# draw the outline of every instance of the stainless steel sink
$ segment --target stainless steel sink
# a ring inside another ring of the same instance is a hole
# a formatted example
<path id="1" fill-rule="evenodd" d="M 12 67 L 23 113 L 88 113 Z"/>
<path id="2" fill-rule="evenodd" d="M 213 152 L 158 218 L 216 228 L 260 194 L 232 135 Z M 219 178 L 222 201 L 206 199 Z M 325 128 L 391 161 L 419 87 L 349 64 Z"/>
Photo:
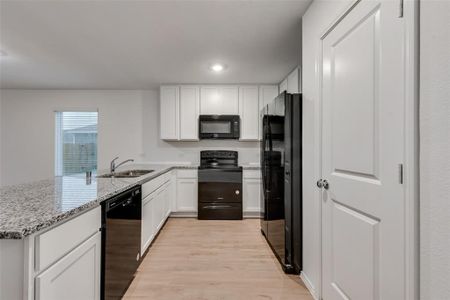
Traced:
<path id="1" fill-rule="evenodd" d="M 105 174 L 97 176 L 99 178 L 132 178 L 139 177 L 145 175 L 154 171 L 155 170 L 126 170 L 128 171 L 124 171 L 118 172 Z"/>

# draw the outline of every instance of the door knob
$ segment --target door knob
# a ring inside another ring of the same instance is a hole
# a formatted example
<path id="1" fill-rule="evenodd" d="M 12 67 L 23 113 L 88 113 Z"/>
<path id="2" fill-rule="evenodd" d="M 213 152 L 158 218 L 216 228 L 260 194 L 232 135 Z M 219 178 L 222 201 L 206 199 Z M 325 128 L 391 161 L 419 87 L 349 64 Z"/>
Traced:
<path id="1" fill-rule="evenodd" d="M 318 188 L 322 188 L 323 186 L 323 181 L 324 180 L 320 179 L 316 182 L 316 184 Z"/>
<path id="2" fill-rule="evenodd" d="M 323 180 L 322 183 L 324 189 L 328 190 L 329 188 L 329 182 L 327 180 Z"/>

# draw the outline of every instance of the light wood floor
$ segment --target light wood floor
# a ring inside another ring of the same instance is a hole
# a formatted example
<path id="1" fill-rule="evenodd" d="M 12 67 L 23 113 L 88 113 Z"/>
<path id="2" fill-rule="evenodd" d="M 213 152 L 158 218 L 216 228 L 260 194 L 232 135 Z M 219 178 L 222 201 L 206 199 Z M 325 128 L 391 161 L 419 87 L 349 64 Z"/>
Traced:
<path id="1" fill-rule="evenodd" d="M 129 300 L 138 299 L 200 299 L 204 300 L 229 299 L 293 299 L 300 300 L 313 299 L 301 281 L 298 276 L 284 274 L 278 262 L 260 232 L 259 225 L 259 220 L 251 219 L 240 221 L 200 221 L 195 219 L 177 218 L 170 218 L 139 267 L 136 277 L 129 288 L 124 298 Z"/>

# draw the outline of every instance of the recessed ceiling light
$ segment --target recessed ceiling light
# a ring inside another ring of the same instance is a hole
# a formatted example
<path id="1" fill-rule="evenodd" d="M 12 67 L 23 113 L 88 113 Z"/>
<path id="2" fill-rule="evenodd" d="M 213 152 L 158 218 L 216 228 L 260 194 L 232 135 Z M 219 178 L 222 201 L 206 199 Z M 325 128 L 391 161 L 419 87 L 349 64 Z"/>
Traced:
<path id="1" fill-rule="evenodd" d="M 222 72 L 225 68 L 226 67 L 222 64 L 217 63 L 212 65 L 211 64 L 210 69 L 213 71 L 217 73 L 218 73 Z"/>

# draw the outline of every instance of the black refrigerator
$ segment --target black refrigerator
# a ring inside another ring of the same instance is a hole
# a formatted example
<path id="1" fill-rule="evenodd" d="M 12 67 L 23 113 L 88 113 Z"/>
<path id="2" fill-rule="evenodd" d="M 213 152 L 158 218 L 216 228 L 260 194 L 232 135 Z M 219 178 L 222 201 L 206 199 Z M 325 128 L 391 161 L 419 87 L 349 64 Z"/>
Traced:
<path id="1" fill-rule="evenodd" d="M 262 109 L 261 114 L 262 125 L 261 158 L 262 185 L 261 202 L 261 231 L 281 264 L 284 272 L 299 274 L 302 268 L 302 164 L 301 160 L 302 146 L 302 111 L 301 94 L 291 94 L 284 92 Z"/>

